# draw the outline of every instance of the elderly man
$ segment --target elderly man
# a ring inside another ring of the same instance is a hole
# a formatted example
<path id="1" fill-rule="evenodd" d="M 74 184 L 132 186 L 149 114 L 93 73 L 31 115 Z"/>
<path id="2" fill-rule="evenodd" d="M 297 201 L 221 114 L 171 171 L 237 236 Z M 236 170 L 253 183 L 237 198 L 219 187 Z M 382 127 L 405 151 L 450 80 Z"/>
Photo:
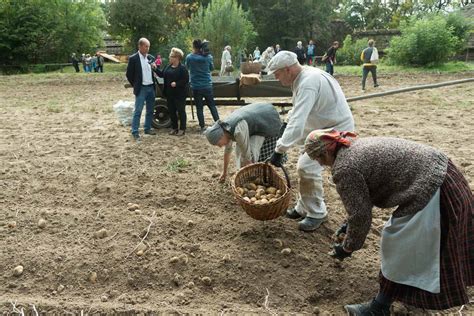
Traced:
<path id="1" fill-rule="evenodd" d="M 225 181 L 231 154 L 233 142 L 236 142 L 236 167 L 239 169 L 247 164 L 266 160 L 273 153 L 282 125 L 279 114 L 272 104 L 268 103 L 255 103 L 237 109 L 222 121 L 218 121 L 211 127 L 206 130 L 205 134 L 210 144 L 221 147 L 225 146 L 224 155 L 223 171 L 219 181 Z"/>
<path id="2" fill-rule="evenodd" d="M 279 166 L 284 153 L 288 151 L 293 145 L 299 145 L 301 153 L 298 160 L 297 169 L 299 180 L 299 198 L 295 208 L 290 208 L 287 212 L 287 217 L 294 219 L 304 218 L 299 222 L 299 229 L 305 231 L 312 231 L 318 228 L 327 218 L 327 212 L 323 197 L 322 173 L 323 167 L 316 161 L 312 160 L 304 153 L 303 146 L 305 138 L 312 130 L 330 128 L 349 131 L 353 131 L 355 127 L 353 117 L 344 95 L 338 83 L 332 76 L 317 68 L 299 65 L 296 53 L 281 50 L 270 62 L 267 69 L 285 86 L 291 86 L 293 94 L 292 101 L 293 107 L 288 116 L 287 127 L 278 142 L 271 158 L 272 165 Z"/>
<path id="3" fill-rule="evenodd" d="M 155 135 L 157 134 L 151 129 L 155 100 L 155 81 L 152 73 L 156 68 L 153 57 L 148 54 L 150 46 L 150 42 L 145 38 L 140 38 L 138 42 L 138 52 L 129 57 L 126 74 L 127 79 L 133 87 L 133 92 L 136 97 L 135 102 L 135 108 L 132 123 L 131 132 L 134 140 L 140 141 L 139 129 L 141 114 L 146 101 L 146 113 L 144 127 L 144 134 Z"/>

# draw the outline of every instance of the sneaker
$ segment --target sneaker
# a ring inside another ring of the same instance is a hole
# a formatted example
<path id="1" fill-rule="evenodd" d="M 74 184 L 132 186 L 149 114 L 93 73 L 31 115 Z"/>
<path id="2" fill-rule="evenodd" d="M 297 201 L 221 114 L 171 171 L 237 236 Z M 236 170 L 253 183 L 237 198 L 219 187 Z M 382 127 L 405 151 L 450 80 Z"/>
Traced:
<path id="1" fill-rule="evenodd" d="M 184 136 L 185 134 L 185 130 L 180 130 L 178 131 L 177 131 L 175 135 L 178 136 Z"/>
<path id="2" fill-rule="evenodd" d="M 379 84 L 375 84 L 374 87 L 374 88 L 379 87 Z"/>
<path id="3" fill-rule="evenodd" d="M 294 207 L 289 209 L 286 212 L 286 217 L 292 219 L 299 219 L 303 217 L 303 216 L 298 213 Z"/>
<path id="4" fill-rule="evenodd" d="M 172 129 L 169 133 L 169 135 L 176 135 L 178 132 L 178 130 L 176 129 Z"/>
<path id="5" fill-rule="evenodd" d="M 300 221 L 298 226 L 299 230 L 305 231 L 308 232 L 313 231 L 320 227 L 321 224 L 327 220 L 327 216 L 324 217 L 320 219 L 315 218 L 307 217 Z"/>
<path id="6" fill-rule="evenodd" d="M 145 130 L 144 133 L 148 135 L 156 135 L 156 132 L 154 130 L 150 129 L 151 130 Z"/>
<path id="7" fill-rule="evenodd" d="M 141 140 L 140 136 L 137 132 L 137 134 L 134 134 L 136 133 L 132 134 L 133 139 L 138 142 L 139 141 Z"/>
<path id="8" fill-rule="evenodd" d="M 373 315 L 382 316 L 390 316 L 390 306 L 380 304 L 374 299 L 370 302 L 359 304 L 348 305 L 344 306 L 345 309 L 349 315 L 356 316 L 369 316 Z"/>

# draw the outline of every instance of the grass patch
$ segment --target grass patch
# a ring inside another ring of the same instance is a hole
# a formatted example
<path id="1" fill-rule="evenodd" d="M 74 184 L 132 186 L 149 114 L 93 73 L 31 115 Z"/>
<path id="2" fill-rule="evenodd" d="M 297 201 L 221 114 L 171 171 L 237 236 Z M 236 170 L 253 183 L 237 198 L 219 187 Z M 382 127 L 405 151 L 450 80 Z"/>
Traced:
<path id="1" fill-rule="evenodd" d="M 113 63 L 105 63 L 104 68 L 104 73 L 115 72 L 125 73 L 127 67 L 127 63 L 119 63 L 121 64 Z M 75 69 L 71 66 L 63 67 L 62 71 L 58 70 L 54 71 L 56 73 L 75 73 Z M 80 64 L 80 73 L 84 73 L 83 71 L 82 64 Z M 102 74 L 100 73 L 96 73 L 92 72 L 91 74 Z"/>
<path id="2" fill-rule="evenodd" d="M 453 61 L 438 66 L 424 67 L 415 67 L 401 66 L 389 65 L 382 63 L 377 66 L 377 72 L 382 74 L 405 73 L 452 73 L 474 71 L 474 63 L 467 62 Z M 362 71 L 362 66 L 340 66 L 336 64 L 335 67 L 335 73 L 343 75 L 361 75 Z"/>
<path id="3" fill-rule="evenodd" d="M 47 112 L 52 113 L 59 113 L 64 111 L 64 108 L 61 106 L 57 104 L 52 103 L 48 103 L 46 107 Z"/>
<path id="4" fill-rule="evenodd" d="M 189 162 L 183 158 L 181 157 L 180 157 L 173 160 L 167 164 L 167 170 L 174 172 L 180 172 L 185 168 L 189 166 Z"/>

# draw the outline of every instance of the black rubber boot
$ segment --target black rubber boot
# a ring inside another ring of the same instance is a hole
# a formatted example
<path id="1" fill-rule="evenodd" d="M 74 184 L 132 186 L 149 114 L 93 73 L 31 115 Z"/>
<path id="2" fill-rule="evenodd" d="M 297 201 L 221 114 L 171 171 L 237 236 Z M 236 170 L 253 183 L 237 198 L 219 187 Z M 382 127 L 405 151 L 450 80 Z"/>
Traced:
<path id="1" fill-rule="evenodd" d="M 344 307 L 350 316 L 390 316 L 390 305 L 383 305 L 379 303 L 374 299 L 370 302 L 359 304 L 347 305 Z"/>

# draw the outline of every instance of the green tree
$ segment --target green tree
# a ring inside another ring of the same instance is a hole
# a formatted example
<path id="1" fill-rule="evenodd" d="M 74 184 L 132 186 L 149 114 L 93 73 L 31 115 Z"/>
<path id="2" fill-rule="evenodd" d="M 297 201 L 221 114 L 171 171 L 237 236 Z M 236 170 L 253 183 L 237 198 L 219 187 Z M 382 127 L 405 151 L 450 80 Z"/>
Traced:
<path id="1" fill-rule="evenodd" d="M 188 28 L 182 31 L 180 36 L 187 41 L 187 47 L 191 49 L 191 42 L 193 38 L 207 39 L 210 43 L 210 48 L 211 52 L 214 57 L 215 65 L 219 67 L 222 50 L 226 45 L 230 45 L 232 48 L 233 61 L 240 50 L 246 48 L 248 42 L 252 40 L 256 35 L 253 27 L 247 16 L 247 13 L 243 11 L 236 1 L 226 0 L 214 0 L 206 7 L 202 6 L 192 18 Z"/>
<path id="2" fill-rule="evenodd" d="M 342 48 L 339 49 L 337 53 L 337 58 L 338 64 L 347 65 L 361 65 L 362 62 L 360 58 L 362 52 L 368 45 L 368 38 L 364 38 L 353 41 L 351 35 L 347 35 L 343 43 Z"/>
<path id="3" fill-rule="evenodd" d="M 404 65 L 423 66 L 435 64 L 441 64 L 447 61 L 450 57 L 454 55 L 459 40 L 454 34 L 454 28 L 448 25 L 446 19 L 442 16 L 436 15 L 420 19 L 413 19 L 410 23 L 402 22 L 400 29 L 401 31 L 401 36 L 395 37 L 390 41 L 389 57 L 391 61 L 397 64 Z"/>
<path id="4" fill-rule="evenodd" d="M 173 1 L 169 0 L 156 0 L 152 1 L 146 0 L 117 0 L 110 3 L 108 21 L 110 34 L 121 38 L 125 43 L 130 52 L 136 49 L 137 43 L 141 37 L 145 37 L 151 41 L 151 52 L 157 51 L 159 47 L 165 44 L 169 38 L 177 31 L 180 26 L 177 21 L 175 13 L 173 10 Z"/>
<path id="5" fill-rule="evenodd" d="M 102 43 L 102 30 L 105 24 L 105 19 L 98 3 L 93 0 L 85 0 L 80 2 L 65 0 L 30 0 L 18 1 L 0 0 L 0 57 L 4 64 L 15 65 L 23 64 L 67 61 L 71 52 L 94 52 Z"/>
<path id="6" fill-rule="evenodd" d="M 335 1 L 301 0 L 297 1 L 293 0 L 248 0 L 253 23 L 258 34 L 257 43 L 260 48 L 264 49 L 268 46 L 279 43 L 283 49 L 292 50 L 296 45 L 297 41 L 302 40 L 306 45 L 310 38 L 316 41 L 317 46 L 325 48 L 330 41 L 332 41 L 329 23 L 334 9 L 336 5 Z"/>

